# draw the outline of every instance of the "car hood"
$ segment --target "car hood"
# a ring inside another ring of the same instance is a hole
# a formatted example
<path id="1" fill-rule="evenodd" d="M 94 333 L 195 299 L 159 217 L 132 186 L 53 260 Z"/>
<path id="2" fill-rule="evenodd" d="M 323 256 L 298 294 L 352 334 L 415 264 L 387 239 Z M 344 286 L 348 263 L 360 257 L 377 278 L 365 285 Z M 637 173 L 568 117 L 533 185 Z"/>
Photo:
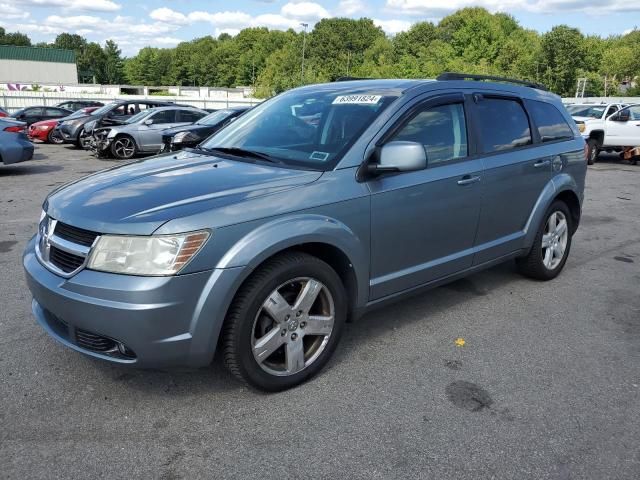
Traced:
<path id="1" fill-rule="evenodd" d="M 299 187 L 317 180 L 323 172 L 283 168 L 266 164 L 244 162 L 186 151 L 137 161 L 94 174 L 60 188 L 51 193 L 45 202 L 44 208 L 51 217 L 68 224 L 96 232 L 149 235 L 167 221 L 188 216 L 282 191 Z"/>
<path id="2" fill-rule="evenodd" d="M 577 116 L 573 116 L 574 121 L 586 123 L 588 121 L 594 121 L 599 120 L 592 117 Z"/>
<path id="3" fill-rule="evenodd" d="M 167 129 L 162 131 L 163 137 L 171 137 L 180 132 L 187 131 L 211 130 L 216 128 L 216 126 L 196 124 L 192 124 L 190 125 L 180 126 Z"/>
<path id="4" fill-rule="evenodd" d="M 45 126 L 55 126 L 58 124 L 59 120 L 45 120 L 37 122 L 36 122 L 31 125 L 32 127 Z"/>

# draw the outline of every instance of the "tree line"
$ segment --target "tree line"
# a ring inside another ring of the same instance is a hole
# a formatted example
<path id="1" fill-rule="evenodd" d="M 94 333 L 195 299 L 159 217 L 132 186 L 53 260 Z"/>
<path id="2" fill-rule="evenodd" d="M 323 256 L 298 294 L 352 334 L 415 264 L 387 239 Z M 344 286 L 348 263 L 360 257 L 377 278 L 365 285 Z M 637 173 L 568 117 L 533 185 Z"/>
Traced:
<path id="1" fill-rule="evenodd" d="M 586 96 L 619 95 L 622 85 L 639 82 L 640 71 L 640 29 L 606 38 L 582 34 L 579 29 L 560 24 L 544 34 L 524 28 L 510 15 L 503 13 L 493 14 L 482 8 L 464 8 L 444 18 L 438 23 L 418 22 L 407 31 L 390 37 L 370 19 L 331 18 L 320 20 L 310 32 L 269 30 L 265 28 L 247 28 L 234 35 L 208 36 L 181 43 L 174 48 L 144 47 L 132 58 L 123 58 L 116 43 L 109 39 L 103 47 L 78 35 L 65 33 L 58 35 L 53 43 L 38 46 L 75 49 L 81 81 L 88 75 L 99 83 L 123 84 L 216 86 L 221 87 L 254 86 L 258 96 L 265 97 L 302 84 L 330 81 L 340 77 L 432 78 L 445 71 L 508 76 L 545 83 L 555 94 L 574 96 L 578 78 L 587 78 Z M 31 45 L 29 38 L 21 33 L 7 33 L 0 28 L 0 43 Z M 640 95 L 640 87 L 636 86 L 626 91 L 626 95 Z M 301 64 L 304 50 L 304 70 Z"/>

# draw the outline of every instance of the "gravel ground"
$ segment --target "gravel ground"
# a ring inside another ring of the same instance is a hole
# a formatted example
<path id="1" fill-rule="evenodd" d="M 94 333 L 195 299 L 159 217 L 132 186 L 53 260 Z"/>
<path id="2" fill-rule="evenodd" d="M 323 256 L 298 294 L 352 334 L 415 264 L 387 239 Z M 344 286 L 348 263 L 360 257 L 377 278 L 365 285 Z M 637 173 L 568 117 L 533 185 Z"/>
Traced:
<path id="1" fill-rule="evenodd" d="M 20 479 L 53 478 L 221 478 L 482 479 L 640 479 L 640 169 L 609 158 L 589 169 L 584 216 L 564 272 L 555 282 L 539 283 L 518 276 L 512 262 L 369 314 L 355 324 L 349 324 L 333 361 L 316 379 L 291 391 L 270 395 L 253 392 L 237 383 L 217 361 L 211 368 L 181 372 L 143 371 L 108 365 L 63 348 L 39 329 L 30 312 L 30 296 L 22 274 L 21 255 L 25 242 L 35 232 L 40 206 L 47 192 L 60 184 L 114 164 L 66 147 L 38 145 L 34 161 L 0 168 L 0 288 L 3 298 L 0 311 L 0 477 Z"/>

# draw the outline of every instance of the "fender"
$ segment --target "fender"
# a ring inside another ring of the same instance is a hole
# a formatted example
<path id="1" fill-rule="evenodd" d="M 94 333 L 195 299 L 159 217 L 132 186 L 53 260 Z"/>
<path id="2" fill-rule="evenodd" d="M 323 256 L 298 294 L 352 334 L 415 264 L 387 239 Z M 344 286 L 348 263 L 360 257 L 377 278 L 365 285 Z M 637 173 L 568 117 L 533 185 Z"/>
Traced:
<path id="1" fill-rule="evenodd" d="M 364 243 L 352 230 L 343 223 L 333 218 L 327 216 L 314 214 L 299 214 L 276 219 L 257 228 L 246 235 L 232 246 L 216 265 L 216 269 L 225 269 L 243 267 L 242 281 L 263 262 L 268 258 L 283 250 L 307 243 L 321 243 L 330 245 L 340 250 L 350 260 L 357 282 L 357 297 L 355 301 L 356 306 L 365 305 L 368 299 L 369 253 L 368 243 Z"/>
<path id="2" fill-rule="evenodd" d="M 545 186 L 535 204 L 524 228 L 525 236 L 524 247 L 529 250 L 532 246 L 539 226 L 542 221 L 547 210 L 555 198 L 564 191 L 572 191 L 582 201 L 581 197 L 578 193 L 578 187 L 572 176 L 566 173 L 561 173 L 554 176 Z"/>

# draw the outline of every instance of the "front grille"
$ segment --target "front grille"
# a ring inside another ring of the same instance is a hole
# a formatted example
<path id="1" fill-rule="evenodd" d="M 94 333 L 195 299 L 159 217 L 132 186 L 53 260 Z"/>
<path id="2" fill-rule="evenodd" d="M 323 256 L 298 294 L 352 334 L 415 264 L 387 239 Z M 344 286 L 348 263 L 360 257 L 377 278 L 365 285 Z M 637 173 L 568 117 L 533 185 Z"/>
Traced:
<path id="1" fill-rule="evenodd" d="M 57 222 L 55 230 L 55 234 L 64 239 L 77 244 L 90 247 L 93 243 L 95 239 L 99 234 L 95 232 L 68 225 L 61 222 Z"/>
<path id="2" fill-rule="evenodd" d="M 76 341 L 77 345 L 85 349 L 102 353 L 112 351 L 117 349 L 117 345 L 115 341 L 109 338 L 86 331 L 77 328 L 76 333 Z"/>
<path id="3" fill-rule="evenodd" d="M 84 262 L 85 258 L 84 257 L 68 253 L 56 247 L 52 246 L 51 245 L 49 257 L 50 262 L 65 273 L 69 273 L 74 271 L 80 267 Z"/>

